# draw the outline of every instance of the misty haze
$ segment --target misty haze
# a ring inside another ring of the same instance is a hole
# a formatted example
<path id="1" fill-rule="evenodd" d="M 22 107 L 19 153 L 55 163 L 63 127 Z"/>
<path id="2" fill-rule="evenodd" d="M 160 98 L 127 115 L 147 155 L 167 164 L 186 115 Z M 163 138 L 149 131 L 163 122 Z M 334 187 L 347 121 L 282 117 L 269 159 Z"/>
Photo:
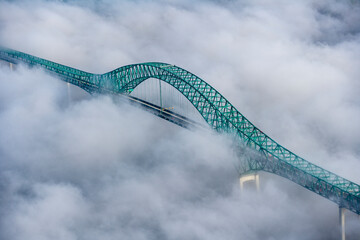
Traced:
<path id="1" fill-rule="evenodd" d="M 233 136 L 210 131 L 206 128 L 186 129 L 105 94 L 90 94 L 76 86 L 65 83 L 41 68 L 18 64 L 11 70 L 5 60 L 0 63 L 0 240 L 26 240 L 169 239 L 302 239 L 340 239 L 339 208 L 337 204 L 277 175 L 259 171 L 260 185 L 257 192 L 254 182 L 245 183 L 242 192 L 239 185 L 239 164 L 253 153 L 245 149 L 243 155 L 239 155 Z M 198 76 L 212 86 L 251 122 L 278 143 L 306 160 L 360 185 L 360 5 L 358 1 L 316 0 L 212 0 L 197 1 L 183 0 L 125 1 L 105 0 L 63 0 L 0 0 L 0 46 L 9 48 L 88 72 L 101 74 L 129 64 L 155 62 L 174 64 Z M 203 126 L 208 125 L 197 110 L 173 87 L 152 78 L 141 83 L 131 94 L 195 120 Z M 360 239 L 360 219 L 358 214 L 346 210 L 346 239 Z M 161 85 L 163 99 L 158 96 Z"/>

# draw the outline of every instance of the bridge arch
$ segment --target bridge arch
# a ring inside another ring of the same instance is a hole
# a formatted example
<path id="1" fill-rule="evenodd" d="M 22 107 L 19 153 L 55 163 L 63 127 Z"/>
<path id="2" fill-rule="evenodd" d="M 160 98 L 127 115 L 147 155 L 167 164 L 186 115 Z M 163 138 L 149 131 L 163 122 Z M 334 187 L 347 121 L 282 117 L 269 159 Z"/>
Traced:
<path id="1" fill-rule="evenodd" d="M 119 69 L 113 70 L 117 72 L 121 72 L 121 74 L 115 74 L 112 72 L 105 74 L 104 79 L 110 79 L 111 84 L 110 89 L 118 89 L 119 92 L 124 93 L 128 93 L 144 81 L 150 78 L 158 79 L 170 85 L 180 92 L 196 109 L 204 119 L 212 128 L 223 131 L 230 123 L 222 111 L 221 112 L 222 107 L 230 104 L 225 98 L 210 85 L 195 75 L 183 69 L 176 66 L 162 63 L 147 63 L 143 64 L 132 65 L 130 68 Z M 141 71 L 141 73 L 133 73 L 137 71 Z M 111 76 L 120 76 L 115 78 Z"/>

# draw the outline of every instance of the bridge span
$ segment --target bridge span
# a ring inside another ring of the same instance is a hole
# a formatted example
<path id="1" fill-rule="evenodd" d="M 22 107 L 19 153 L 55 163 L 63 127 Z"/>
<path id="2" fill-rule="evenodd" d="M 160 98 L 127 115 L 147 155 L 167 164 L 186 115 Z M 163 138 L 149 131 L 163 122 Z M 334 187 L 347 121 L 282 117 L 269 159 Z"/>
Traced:
<path id="1" fill-rule="evenodd" d="M 83 71 L 14 50 L 0 47 L 0 59 L 9 62 L 11 67 L 15 64 L 21 63 L 33 67 L 39 67 L 54 76 L 64 81 L 75 85 L 90 93 L 110 94 L 119 96 L 127 99 L 134 104 L 141 106 L 156 115 L 183 127 L 198 127 L 202 125 L 190 119 L 172 111 L 129 95 L 139 84 L 150 78 L 154 78 L 167 83 L 179 91 L 198 111 L 210 128 L 218 132 L 232 134 L 235 138 L 240 149 L 250 149 L 254 154 L 241 165 L 240 174 L 244 176 L 261 171 L 269 172 L 288 179 L 317 194 L 339 205 L 343 228 L 344 226 L 344 208 L 360 215 L 360 189 L 359 185 L 322 168 L 302 158 L 279 144 L 255 126 L 216 90 L 202 79 L 184 69 L 167 63 L 151 62 L 127 65 L 103 74 L 95 74 Z M 259 179 L 255 176 L 246 179 Z M 343 231 L 343 239 L 346 237 Z"/>

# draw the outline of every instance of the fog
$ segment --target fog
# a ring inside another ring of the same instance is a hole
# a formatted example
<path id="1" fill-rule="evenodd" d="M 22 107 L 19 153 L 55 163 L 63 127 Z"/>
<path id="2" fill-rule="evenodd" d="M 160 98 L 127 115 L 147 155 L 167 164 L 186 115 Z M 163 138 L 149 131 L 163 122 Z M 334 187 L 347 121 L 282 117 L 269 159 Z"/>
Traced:
<path id="1" fill-rule="evenodd" d="M 5 65 L 0 67 L 0 239 L 216 239 L 339 239 L 337 205 L 280 177 L 260 172 L 261 189 L 258 194 L 250 184 L 240 193 L 236 168 L 237 160 L 229 137 L 207 132 L 186 130 L 124 103 L 116 103 L 107 96 L 90 96 L 72 86 L 69 97 L 66 85 L 40 70 L 17 66 L 15 71 L 10 71 Z M 218 1 L 111 1 L 66 1 L 25 0 L 21 1 L 0 1 L 0 45 L 4 46 L 90 72 L 103 73 L 127 64 L 152 61 L 166 62 L 185 68 L 211 84 L 253 123 L 278 142 L 302 157 L 356 183 L 360 183 L 360 102 L 359 98 L 360 56 L 360 5 L 354 1 Z M 347 212 L 347 238 L 353 239 L 360 237 L 360 222 L 354 213 Z"/>

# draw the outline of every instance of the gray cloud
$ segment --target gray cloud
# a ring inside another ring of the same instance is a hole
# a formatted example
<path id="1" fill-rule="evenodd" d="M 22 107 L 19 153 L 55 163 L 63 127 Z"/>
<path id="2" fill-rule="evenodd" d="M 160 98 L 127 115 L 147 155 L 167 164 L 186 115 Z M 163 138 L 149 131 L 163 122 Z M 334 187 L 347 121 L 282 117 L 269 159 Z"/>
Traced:
<path id="1" fill-rule="evenodd" d="M 39 70 L 20 67 L 13 73 L 2 67 L 0 73 L 0 180 L 0 239 L 190 239 L 338 239 L 337 208 L 334 204 L 278 177 L 263 173 L 261 177 L 261 194 L 256 194 L 251 188 L 244 194 L 240 194 L 237 183 L 236 161 L 230 140 L 225 137 L 207 133 L 184 130 L 133 107 L 116 103 L 106 96 L 89 97 L 74 88 L 70 89 L 72 101 L 69 106 L 66 85 Z M 359 5 L 355 3 L 331 1 L 241 1 L 113 1 L 40 1 L 0 1 L 0 44 L 41 57 L 91 72 L 105 72 L 130 63 L 152 61 L 163 61 L 181 66 L 198 75 L 216 88 L 256 125 L 279 142 L 307 159 L 360 184 L 359 169 L 360 117 L 359 86 L 360 64 Z M 359 220 L 348 212 L 348 237 L 359 237 Z"/>

